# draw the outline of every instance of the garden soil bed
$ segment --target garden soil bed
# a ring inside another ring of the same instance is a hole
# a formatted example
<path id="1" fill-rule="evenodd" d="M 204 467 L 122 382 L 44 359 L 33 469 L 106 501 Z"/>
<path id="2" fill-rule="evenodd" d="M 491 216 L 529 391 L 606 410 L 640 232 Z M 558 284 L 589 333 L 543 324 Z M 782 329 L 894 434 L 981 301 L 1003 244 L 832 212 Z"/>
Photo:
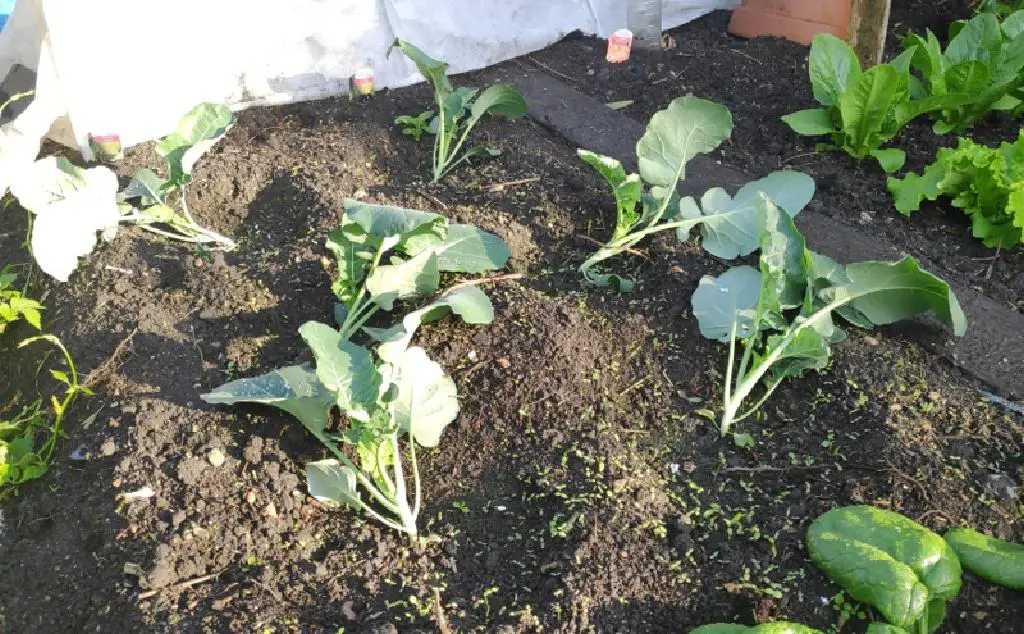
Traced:
<path id="1" fill-rule="evenodd" d="M 504 154 L 459 172 L 439 185 L 426 184 L 430 149 L 413 144 L 390 124 L 397 114 L 421 112 L 432 93 L 421 85 L 352 103 L 344 99 L 249 111 L 198 168 L 191 208 L 203 221 L 241 241 L 237 252 L 208 257 L 128 231 L 90 257 L 67 285 L 37 283 L 49 307 L 47 328 L 62 338 L 98 393 L 76 404 L 52 471 L 0 506 L 0 632 L 682 632 L 706 622 L 787 618 L 828 630 L 842 617 L 830 603 L 838 591 L 808 561 L 802 537 L 810 519 L 835 506 L 865 502 L 899 511 L 937 530 L 967 524 L 1011 540 L 1024 541 L 1019 486 L 1024 480 L 1024 420 L 982 399 L 979 384 L 892 329 L 851 335 L 826 372 L 790 382 L 772 397 L 759 420 L 742 424 L 758 441 L 754 450 L 737 449 L 703 414 L 719 405 L 723 347 L 701 338 L 687 308 L 700 276 L 726 268 L 695 245 L 654 239 L 626 263 L 642 280 L 636 294 L 618 295 L 583 287 L 574 267 L 609 234 L 614 211 L 603 182 L 575 157 L 574 148 L 530 121 L 485 123 L 479 134 Z M 497 307 L 492 326 L 468 326 L 450 319 L 424 329 L 418 339 L 458 383 L 463 412 L 421 464 L 426 480 L 422 531 L 436 537 L 421 549 L 346 510 L 327 510 L 306 495 L 300 464 L 323 453 L 297 422 L 274 409 L 209 407 L 198 395 L 228 380 L 309 359 L 296 330 L 305 320 L 331 321 L 330 267 L 324 242 L 346 197 L 426 209 L 497 232 L 512 248 L 509 270 L 525 276 L 484 285 Z M 1015 632 L 1024 616 L 1024 597 L 968 576 L 942 632 Z M 858 187 L 842 208 L 868 212 L 894 239 L 947 231 L 939 220 L 904 221 L 870 196 L 869 170 L 828 157 L 812 157 L 829 168 L 838 188 Z M 0 343 L 0 402 L 50 387 L 15 343 L 22 330 Z M 734 150 L 750 112 L 734 110 L 738 130 L 723 159 L 758 173 L 773 168 L 799 141 L 765 128 L 762 152 Z M 0 264 L 26 261 L 16 215 L 8 210 L 0 243 Z M 721 15 L 688 27 L 692 42 L 720 40 Z M 120 169 L 124 175 L 155 160 L 148 148 L 132 152 Z M 117 495 L 146 487 L 156 494 L 143 501 L 119 504 Z M 999 259 L 988 287 L 994 295 L 999 276 L 1020 260 Z M 803 75 L 782 91 L 798 108 Z M 718 64 L 742 64 L 743 56 L 720 50 Z M 228 455 L 219 468 L 207 461 L 215 447 Z M 1008 301 L 1021 299 L 1010 284 L 997 287 Z M 863 632 L 863 623 L 849 623 L 834 631 Z M 732 39 L 726 49 L 755 46 Z M 598 46 L 580 40 L 559 46 Z M 736 65 L 737 78 L 754 68 Z"/>
<path id="2" fill-rule="evenodd" d="M 967 215 L 949 205 L 947 199 L 924 204 L 922 211 L 907 219 L 897 212 L 886 189 L 886 176 L 874 161 L 858 162 L 843 153 L 816 154 L 813 146 L 824 138 L 798 136 L 780 119 L 785 114 L 816 106 L 807 73 L 808 47 L 777 38 L 739 39 L 726 34 L 730 11 L 717 11 L 671 31 L 676 48 L 658 52 L 635 50 L 627 64 L 607 64 L 603 58 L 607 42 L 594 38 L 572 37 L 530 56 L 524 63 L 537 63 L 577 89 L 604 102 L 634 101 L 621 112 L 643 123 L 678 96 L 691 94 L 724 104 L 732 111 L 735 127 L 731 138 L 714 155 L 723 162 L 757 177 L 777 169 L 793 168 L 812 175 L 819 188 L 811 208 L 863 232 L 883 234 L 911 255 L 922 256 L 944 268 L 936 273 L 954 279 L 1024 313 L 1024 249 L 1018 247 L 998 253 L 971 236 Z M 930 28 L 944 41 L 949 21 L 971 15 L 962 1 L 894 0 L 887 44 L 887 60 L 901 52 L 900 40 L 905 33 Z M 956 135 L 935 135 L 926 116 L 910 124 L 891 144 L 907 150 L 907 170 L 919 172 L 934 159 L 939 147 L 956 146 Z M 1008 116 L 994 115 L 978 123 L 968 134 L 978 142 L 994 146 L 1017 138 L 1021 125 Z"/>

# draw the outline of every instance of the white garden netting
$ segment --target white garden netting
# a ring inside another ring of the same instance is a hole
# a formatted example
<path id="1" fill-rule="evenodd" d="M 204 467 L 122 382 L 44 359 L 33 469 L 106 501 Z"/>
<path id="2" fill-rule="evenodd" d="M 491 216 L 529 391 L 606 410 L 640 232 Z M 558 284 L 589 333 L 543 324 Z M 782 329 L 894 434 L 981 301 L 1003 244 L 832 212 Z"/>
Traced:
<path id="1" fill-rule="evenodd" d="M 292 0 L 288 3 L 236 0 L 182 0 L 140 3 L 136 0 L 19 0 L 0 38 L 0 78 L 16 63 L 38 72 L 35 100 L 17 120 L 3 129 L 0 181 L 7 161 L 34 158 L 40 138 L 48 132 L 58 141 L 80 148 L 89 159 L 88 136 L 118 134 L 125 147 L 161 136 L 173 129 L 181 115 L 200 102 L 224 103 L 236 107 L 307 100 L 348 93 L 350 76 L 363 65 L 374 68 L 376 88 L 403 86 L 422 80 L 413 66 L 399 53 L 386 55 L 395 36 L 413 42 L 429 54 L 450 63 L 453 74 L 473 70 L 543 48 L 575 30 L 605 36 L 626 24 L 627 0 Z M 739 0 L 663 0 L 663 28 L 672 28 L 718 8 L 733 8 Z"/>

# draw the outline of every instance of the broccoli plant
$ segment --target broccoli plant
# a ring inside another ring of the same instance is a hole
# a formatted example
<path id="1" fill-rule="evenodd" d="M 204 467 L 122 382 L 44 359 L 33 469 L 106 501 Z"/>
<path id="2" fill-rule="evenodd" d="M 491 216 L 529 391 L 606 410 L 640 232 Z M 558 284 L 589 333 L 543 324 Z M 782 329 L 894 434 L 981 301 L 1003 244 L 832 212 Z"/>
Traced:
<path id="1" fill-rule="evenodd" d="M 186 188 L 192 181 L 191 170 L 197 159 L 223 136 L 233 120 L 233 114 L 225 107 L 203 103 L 181 119 L 178 131 L 162 139 L 155 149 L 168 165 L 169 179 L 162 179 L 147 169 L 141 170 L 124 191 L 119 193 L 117 176 L 106 166 L 82 168 L 61 157 L 44 157 L 18 171 L 12 178 L 10 189 L 21 205 L 34 215 L 30 244 L 33 256 L 43 271 L 58 280 L 66 282 L 78 265 L 78 259 L 91 253 L 97 244 L 97 232 L 108 242 L 114 238 L 121 222 L 136 224 L 146 231 L 179 241 L 201 244 L 211 248 L 233 249 L 235 242 L 198 225 L 189 212 L 186 200 Z M 137 199 L 140 206 L 134 209 L 123 201 Z"/>
<path id="2" fill-rule="evenodd" d="M 952 327 L 956 336 L 963 336 L 967 323 L 956 297 L 945 282 L 923 270 L 908 256 L 897 262 L 862 262 L 844 266 L 827 257 L 808 250 L 791 217 L 762 194 L 756 204 L 761 217 L 759 269 L 739 265 L 716 277 L 704 276 L 692 297 L 693 315 L 698 321 L 701 334 L 710 339 L 729 343 L 720 430 L 725 436 L 734 424 L 753 414 L 785 379 L 827 367 L 831 345 L 842 341 L 846 334 L 834 323 L 834 313 L 851 324 L 864 328 L 892 323 L 931 311 Z M 754 405 L 745 405 L 757 386 L 766 383 L 763 394 Z M 738 343 L 744 350 L 737 360 Z"/>
<path id="3" fill-rule="evenodd" d="M 446 428 L 459 412 L 456 385 L 422 348 L 410 345 L 417 328 L 453 312 L 469 324 L 487 324 L 493 320 L 493 308 L 487 296 L 475 286 L 459 287 L 441 295 L 388 328 L 367 328 L 366 321 L 379 310 L 392 311 L 396 301 L 433 296 L 439 289 L 441 271 L 478 272 L 503 268 L 510 253 L 499 237 L 468 225 L 451 224 L 437 214 L 346 200 L 341 227 L 331 234 L 327 245 L 339 260 L 334 290 L 339 300 L 335 313 L 340 328 L 311 320 L 298 330 L 314 356 L 315 366 L 305 364 L 283 368 L 262 376 L 233 381 L 201 396 L 206 402 L 230 404 L 244 402 L 270 404 L 294 415 L 326 448 L 331 457 L 306 464 L 307 484 L 311 495 L 327 505 L 348 505 L 387 526 L 415 538 L 423 499 L 416 446 L 437 447 Z M 361 332 L 377 344 L 373 351 L 351 340 Z M 334 424 L 333 409 L 341 412 L 342 423 Z"/>
<path id="4" fill-rule="evenodd" d="M 118 197 L 122 200 L 138 200 L 135 211 L 122 217 L 123 221 L 134 222 L 147 231 L 176 240 L 195 243 L 214 249 L 231 250 L 237 247 L 233 240 L 200 226 L 192 216 L 187 205 L 187 188 L 193 182 L 192 170 L 197 160 L 223 137 L 234 123 L 234 114 L 225 105 L 201 104 L 185 115 L 179 122 L 177 131 L 161 139 L 155 146 L 155 151 L 165 162 L 169 178 L 161 178 L 149 169 L 140 170 L 130 184 Z"/>
<path id="5" fill-rule="evenodd" d="M 621 291 L 631 291 L 635 283 L 627 277 L 599 272 L 597 265 L 632 248 L 647 236 L 674 229 L 680 241 L 686 241 L 695 227 L 701 227 L 703 248 L 716 257 L 731 259 L 749 254 L 757 248 L 759 219 L 754 204 L 759 193 L 765 193 L 794 216 L 807 205 L 814 193 L 814 182 L 808 175 L 792 171 L 779 171 L 744 186 L 732 197 L 722 188 L 712 188 L 703 195 L 699 205 L 693 197 L 680 198 L 675 191 L 679 183 L 685 180 L 687 163 L 696 155 L 710 152 L 731 135 L 732 119 L 727 107 L 706 100 L 688 96 L 676 99 L 665 109 L 654 115 L 636 147 L 640 174 L 628 174 L 618 160 L 581 149 L 576 153 L 602 175 L 612 188 L 616 204 L 616 226 L 609 241 L 582 263 L 579 270 L 586 280 L 599 286 L 610 286 Z"/>
<path id="6" fill-rule="evenodd" d="M 448 64 L 430 57 L 412 44 L 396 38 L 391 46 L 398 48 L 415 64 L 422 75 L 433 84 L 438 113 L 431 119 L 426 131 L 434 135 L 433 166 L 433 182 L 439 181 L 459 165 L 476 157 L 500 155 L 500 150 L 483 147 L 465 147 L 468 136 L 477 123 L 487 114 L 501 115 L 512 120 L 524 116 L 527 111 L 527 103 L 515 90 L 505 85 L 492 85 L 479 94 L 477 89 L 466 87 L 454 88 L 447 75 Z M 418 118 L 396 121 L 396 124 L 413 124 L 402 131 L 418 139 L 417 134 L 423 134 Z"/>

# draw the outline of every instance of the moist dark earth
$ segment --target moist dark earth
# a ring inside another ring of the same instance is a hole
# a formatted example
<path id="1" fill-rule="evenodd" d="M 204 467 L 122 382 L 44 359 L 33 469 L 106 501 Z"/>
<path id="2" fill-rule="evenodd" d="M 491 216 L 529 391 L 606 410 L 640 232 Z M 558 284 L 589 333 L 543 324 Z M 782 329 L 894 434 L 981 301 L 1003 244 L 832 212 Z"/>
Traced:
<path id="1" fill-rule="evenodd" d="M 938 531 L 965 524 L 1009 540 L 1024 541 L 1019 488 L 1024 481 L 1024 419 L 984 399 L 979 384 L 892 329 L 851 333 L 826 371 L 789 382 L 769 400 L 761 415 L 740 425 L 757 440 L 752 450 L 721 438 L 708 414 L 720 406 L 724 348 L 699 336 L 688 301 L 700 277 L 727 267 L 694 244 L 655 239 L 641 245 L 642 253 L 615 262 L 641 282 L 633 295 L 620 295 L 583 286 L 574 268 L 610 233 L 615 209 L 603 182 L 575 157 L 575 148 L 529 120 L 485 122 L 477 134 L 504 153 L 429 185 L 429 146 L 415 144 L 391 125 L 396 115 L 423 111 L 432 93 L 422 84 L 353 102 L 342 99 L 243 112 L 226 139 L 199 163 L 190 206 L 200 220 L 240 241 L 238 251 L 210 256 L 126 230 L 84 262 L 69 284 L 33 282 L 48 307 L 45 328 L 63 339 L 96 395 L 76 402 L 52 471 L 0 505 L 0 632 L 684 632 L 703 623 L 790 619 L 832 632 L 863 632 L 864 621 L 836 607 L 839 591 L 809 563 L 802 536 L 812 518 L 835 506 L 864 503 L 898 511 Z M 496 305 L 494 324 L 472 327 L 450 319 L 424 328 L 417 341 L 456 379 L 463 409 L 436 449 L 421 458 L 426 503 L 420 529 L 433 537 L 421 548 L 347 510 L 326 509 L 307 495 L 300 465 L 325 453 L 295 420 L 273 409 L 209 407 L 198 395 L 226 381 L 310 359 L 296 329 L 307 320 L 331 322 L 331 267 L 324 244 L 346 197 L 429 210 L 501 234 L 512 250 L 508 271 L 524 275 L 482 285 Z M 641 120 L 687 91 L 729 104 L 738 127 L 720 159 L 756 174 L 787 164 L 806 170 L 820 182 L 816 205 L 858 226 L 862 218 L 899 242 L 1012 305 L 1021 301 L 1020 252 L 1002 252 L 985 279 L 989 253 L 967 237 L 966 223 L 939 204 L 907 222 L 890 207 L 877 169 L 837 156 L 792 157 L 812 147 L 775 123 L 777 116 L 810 104 L 805 48 L 777 40 L 743 41 L 723 35 L 728 14 L 718 12 L 673 32 L 678 48 L 640 56 L 642 64 L 604 70 L 602 42 L 576 38 L 511 64 L 541 63 L 578 79 L 577 88 L 612 99 L 634 99 L 626 113 Z M 968 575 L 942 633 L 1019 632 L 1024 598 Z M 27 350 L 15 351 L 19 329 L 0 343 L 1 403 L 54 389 Z M 963 9 L 951 4 L 894 2 L 893 29 L 940 25 Z M 12 207 L 3 212 L 0 264 L 26 262 L 24 215 Z M 938 146 L 923 123 L 907 133 L 914 167 Z M 124 178 L 156 158 L 147 146 L 131 153 L 117 168 Z M 1016 136 L 1015 126 L 998 120 L 975 131 L 987 141 Z M 150 486 L 153 497 L 124 503 L 118 495 Z M 208 460 L 215 448 L 228 456 L 219 467 Z"/>
<path id="2" fill-rule="evenodd" d="M 732 112 L 735 127 L 731 137 L 714 155 L 723 162 L 757 176 L 786 167 L 813 175 L 818 189 L 812 208 L 866 233 L 881 232 L 911 255 L 926 257 L 941 268 L 942 275 L 959 281 L 1018 311 L 1024 311 L 1024 250 L 1019 247 L 997 253 L 971 236 L 968 217 L 945 199 L 923 205 L 921 211 L 907 219 L 895 211 L 884 174 L 873 161 L 859 162 L 842 153 L 817 153 L 814 146 L 825 137 L 799 137 L 780 118 L 801 109 L 816 107 L 807 73 L 807 47 L 776 38 L 739 39 L 726 34 L 730 12 L 716 11 L 670 32 L 675 48 L 656 52 L 635 49 L 628 64 L 606 64 L 603 59 L 606 41 L 592 38 L 570 38 L 533 55 L 525 63 L 540 63 L 577 89 L 605 102 L 634 101 L 621 111 L 642 123 L 677 97 L 690 93 L 726 105 Z M 972 15 L 966 3 L 950 0 L 935 2 L 893 0 L 885 59 L 893 59 L 902 49 L 899 41 L 908 32 L 930 29 L 945 41 L 949 21 Z M 918 172 L 934 160 L 938 148 L 957 146 L 956 134 L 935 135 L 927 117 L 917 118 L 890 143 L 907 151 L 906 171 Z M 990 146 L 1017 140 L 1020 124 L 1008 116 L 994 114 L 981 121 L 965 135 Z"/>

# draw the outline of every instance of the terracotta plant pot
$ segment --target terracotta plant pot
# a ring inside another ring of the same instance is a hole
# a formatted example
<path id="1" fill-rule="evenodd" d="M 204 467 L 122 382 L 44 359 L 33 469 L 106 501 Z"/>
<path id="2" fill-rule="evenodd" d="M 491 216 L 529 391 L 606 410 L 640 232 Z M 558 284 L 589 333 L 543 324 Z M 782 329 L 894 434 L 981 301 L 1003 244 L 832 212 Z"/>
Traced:
<path id="1" fill-rule="evenodd" d="M 851 13 L 851 0 L 743 0 L 742 5 L 734 10 L 728 29 L 729 33 L 741 37 L 776 36 L 809 45 L 816 34 L 824 32 L 830 33 L 846 40 L 848 36 Z"/>

